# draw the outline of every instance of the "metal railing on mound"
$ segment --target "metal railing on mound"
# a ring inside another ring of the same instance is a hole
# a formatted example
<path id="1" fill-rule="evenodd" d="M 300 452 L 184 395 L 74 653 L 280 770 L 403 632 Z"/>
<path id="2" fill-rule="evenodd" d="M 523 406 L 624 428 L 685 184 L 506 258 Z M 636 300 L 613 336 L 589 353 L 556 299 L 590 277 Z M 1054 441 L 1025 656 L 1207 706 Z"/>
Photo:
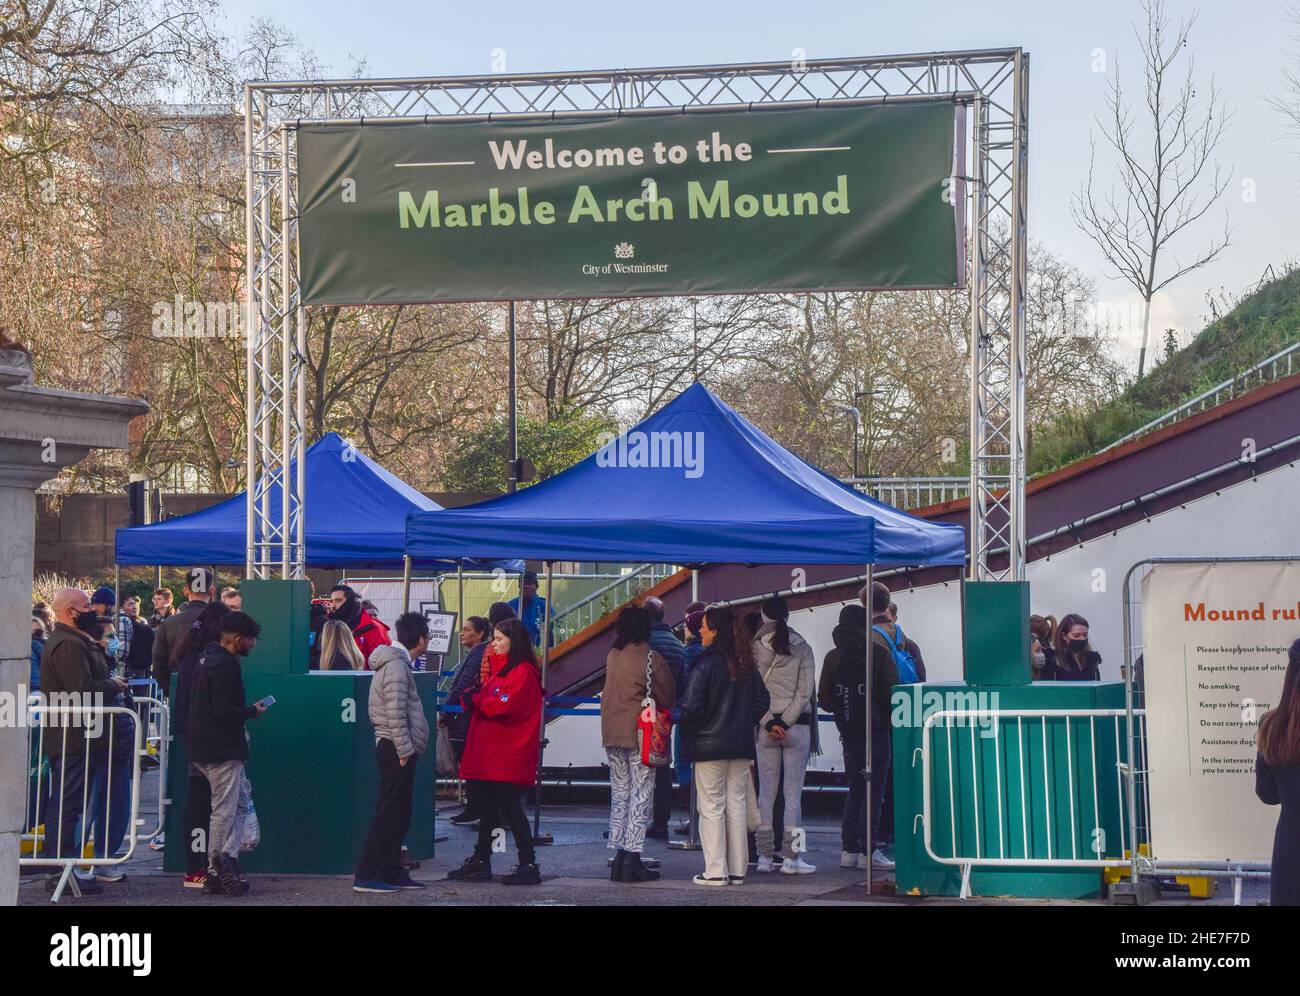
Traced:
<path id="1" fill-rule="evenodd" d="M 884 477 L 867 477 L 847 478 L 843 481 L 871 498 L 903 510 L 921 508 L 967 497 L 970 493 L 970 478 L 951 476 L 918 476 Z"/>
<path id="2" fill-rule="evenodd" d="M 1260 387 L 1280 380 L 1300 370 L 1300 342 L 1296 342 L 1242 372 L 1183 403 L 1104 447 L 1100 452 L 1105 452 L 1122 444 L 1210 409 Z"/>

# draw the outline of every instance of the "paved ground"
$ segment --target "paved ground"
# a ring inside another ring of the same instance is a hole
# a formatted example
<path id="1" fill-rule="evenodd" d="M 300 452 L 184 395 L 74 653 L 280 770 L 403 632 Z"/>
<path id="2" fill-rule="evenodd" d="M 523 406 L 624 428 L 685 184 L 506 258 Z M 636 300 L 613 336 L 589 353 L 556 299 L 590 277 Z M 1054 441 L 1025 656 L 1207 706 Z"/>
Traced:
<path id="1" fill-rule="evenodd" d="M 63 904 L 126 905 L 214 905 L 231 903 L 296 906 L 327 905 L 602 905 L 807 906 L 864 905 L 962 905 L 957 899 L 895 897 L 891 875 L 876 875 L 874 895 L 866 895 L 866 872 L 839 868 L 839 821 L 827 818 L 807 818 L 809 856 L 819 871 L 809 876 L 759 875 L 751 870 L 743 887 L 699 888 L 690 879 L 703 869 L 699 852 L 672 850 L 662 841 L 648 841 L 646 855 L 662 860 L 662 880 L 634 885 L 611 883 L 607 877 L 607 850 L 603 836 L 607 826 L 607 810 L 575 806 L 543 809 L 543 830 L 554 834 L 555 844 L 538 850 L 544 883 L 533 887 L 505 887 L 498 882 L 466 884 L 445 881 L 445 874 L 471 852 L 475 832 L 440 820 L 437 827 L 449 838 L 436 846 L 436 856 L 412 874 L 429 885 L 426 890 L 379 896 L 352 893 L 350 876 L 251 875 L 252 892 L 239 900 L 206 897 L 200 890 L 181 888 L 179 876 L 162 872 L 162 855 L 141 845 L 125 869 L 129 878 L 123 883 L 106 885 L 102 897 L 64 898 Z M 23 878 L 19 894 L 19 905 L 49 902 L 42 875 Z M 963 905 L 1048 905 L 1042 900 L 976 899 Z M 1267 883 L 1247 884 L 1244 901 L 1251 906 L 1267 896 Z M 513 853 L 497 857 L 493 870 L 499 876 L 509 871 L 516 858 Z M 1212 904 L 1232 903 L 1231 886 L 1224 884 Z M 460 809 L 449 804 L 443 811 L 447 815 Z M 1074 905 L 1105 905 L 1099 900 Z M 1164 902 L 1186 902 L 1174 897 Z"/>

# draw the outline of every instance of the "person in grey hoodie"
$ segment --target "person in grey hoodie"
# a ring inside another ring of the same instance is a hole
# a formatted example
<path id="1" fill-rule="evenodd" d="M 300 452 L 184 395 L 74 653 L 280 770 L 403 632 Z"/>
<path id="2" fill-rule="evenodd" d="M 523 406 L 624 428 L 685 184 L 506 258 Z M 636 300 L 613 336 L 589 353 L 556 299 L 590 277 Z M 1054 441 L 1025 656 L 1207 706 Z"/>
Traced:
<path id="1" fill-rule="evenodd" d="M 760 721 L 756 737 L 756 761 L 759 777 L 759 826 L 756 834 L 759 856 L 757 872 L 777 871 L 771 856 L 774 852 L 773 814 L 778 787 L 783 777 L 785 826 L 780 871 L 787 874 L 809 874 L 817 869 L 802 859 L 801 798 L 811 746 L 811 723 L 816 720 L 813 714 L 814 656 L 810 645 L 788 626 L 789 607 L 784 599 L 775 596 L 762 603 L 762 624 L 755 634 L 752 645 L 757 673 L 762 678 L 771 699 L 769 708 Z"/>
<path id="2" fill-rule="evenodd" d="M 395 621 L 397 644 L 375 647 L 368 662 L 373 673 L 368 702 L 368 714 L 375 732 L 379 787 L 377 805 L 355 873 L 354 891 L 366 893 L 394 893 L 401 889 L 418 889 L 424 886 L 412 878 L 401 862 L 401 845 L 410 827 L 416 765 L 419 755 L 427 751 L 429 728 L 412 671 L 412 659 L 428 649 L 428 621 L 418 612 L 406 612 Z"/>

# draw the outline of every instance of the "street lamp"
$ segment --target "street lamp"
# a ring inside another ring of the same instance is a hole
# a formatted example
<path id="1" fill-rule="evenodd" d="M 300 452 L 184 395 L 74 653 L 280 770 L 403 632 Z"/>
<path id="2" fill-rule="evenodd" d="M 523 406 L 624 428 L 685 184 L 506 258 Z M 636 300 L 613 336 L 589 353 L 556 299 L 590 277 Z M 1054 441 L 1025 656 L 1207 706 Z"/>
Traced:
<path id="1" fill-rule="evenodd" d="M 855 441 L 854 464 L 854 477 L 858 476 L 858 465 L 857 446 L 858 430 L 863 422 L 861 412 L 857 405 L 861 403 L 862 399 L 866 398 L 868 403 L 867 412 L 868 418 L 870 414 L 870 400 L 874 397 L 885 395 L 885 390 L 875 388 L 864 391 L 855 391 L 853 398 L 856 405 L 850 406 L 855 415 Z M 869 473 L 870 467 L 864 469 Z"/>
<path id="2" fill-rule="evenodd" d="M 849 406 L 842 406 L 841 410 L 843 413 L 851 416 L 854 424 L 853 437 L 853 477 L 856 481 L 859 475 L 858 441 L 861 422 L 861 414 L 860 409 L 856 406 L 851 405 Z"/>

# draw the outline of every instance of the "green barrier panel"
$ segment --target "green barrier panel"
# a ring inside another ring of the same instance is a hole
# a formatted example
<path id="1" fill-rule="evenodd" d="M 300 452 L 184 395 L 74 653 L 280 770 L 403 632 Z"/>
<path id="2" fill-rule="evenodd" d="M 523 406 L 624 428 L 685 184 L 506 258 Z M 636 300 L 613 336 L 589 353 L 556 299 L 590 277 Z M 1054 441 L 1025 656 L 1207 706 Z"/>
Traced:
<path id="1" fill-rule="evenodd" d="M 1065 858 L 1123 857 L 1125 827 L 1116 765 L 1125 755 L 1123 719 L 1071 719 L 1057 718 L 1000 719 L 996 726 L 947 728 L 941 723 L 930 729 L 932 846 L 938 856 Z M 958 895 L 962 869 L 931 860 L 924 847 L 921 749 L 923 717 L 943 709 L 1119 709 L 1124 705 L 1123 684 L 1079 682 L 989 688 L 953 683 L 895 686 L 892 740 L 895 795 L 896 879 L 899 894 Z M 1098 896 L 1101 889 L 1102 870 L 1041 867 L 982 869 L 977 866 L 970 877 L 972 894 L 1026 897 L 1081 898 Z"/>
<path id="2" fill-rule="evenodd" d="M 962 584 L 962 603 L 964 671 L 965 680 L 974 685 L 1010 686 L 1027 684 L 1032 677 L 1029 637 L 1030 591 L 1028 582 L 987 582 L 967 581 Z"/>

